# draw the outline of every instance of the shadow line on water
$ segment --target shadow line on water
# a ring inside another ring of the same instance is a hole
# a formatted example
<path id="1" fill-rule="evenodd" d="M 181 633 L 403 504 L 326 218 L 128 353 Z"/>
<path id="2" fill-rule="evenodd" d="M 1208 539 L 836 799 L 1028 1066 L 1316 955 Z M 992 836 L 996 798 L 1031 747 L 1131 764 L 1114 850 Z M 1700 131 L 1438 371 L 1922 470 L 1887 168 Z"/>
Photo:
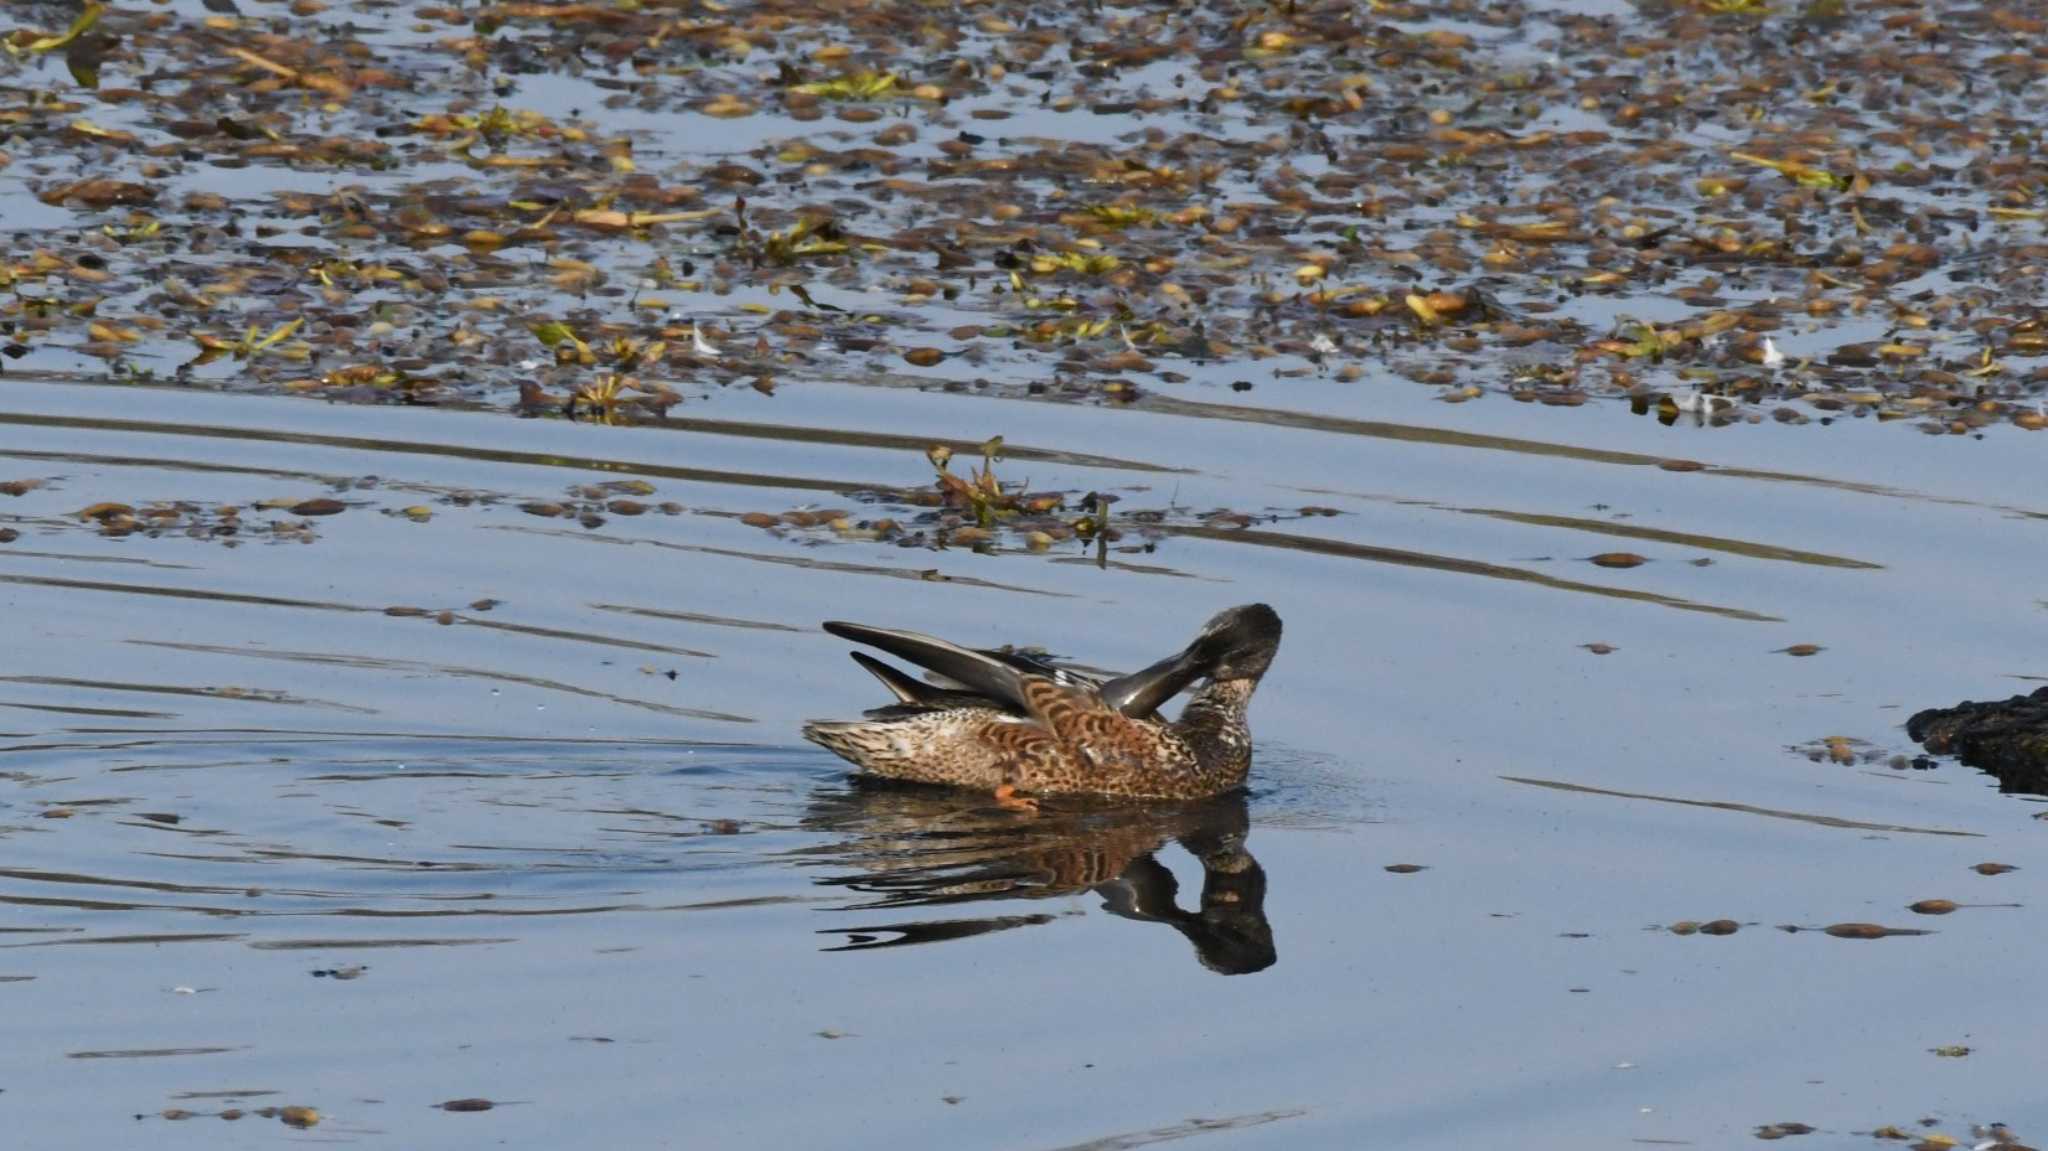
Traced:
<path id="1" fill-rule="evenodd" d="M 64 715 L 89 716 L 99 718 L 117 718 L 173 720 L 179 718 L 179 713 L 130 709 L 43 704 L 9 701 L 0 701 L 0 708 L 24 710 Z"/>
<path id="2" fill-rule="evenodd" d="M 1981 832 L 1865 822 L 1818 814 L 1768 808 L 1736 802 L 1694 799 L 1625 791 L 1555 780 L 1503 775 L 1500 779 L 1508 782 L 1574 793 L 1632 799 L 1703 808 L 1802 822 L 1831 828 L 1951 837 L 1982 837 Z"/>
<path id="3" fill-rule="evenodd" d="M 335 710 L 364 715 L 377 715 L 376 709 L 299 696 L 279 690 L 206 687 L 97 680 L 68 677 L 32 675 L 0 676 L 0 682 L 40 686 L 76 688 L 84 690 L 178 696 L 230 702 L 262 703 Z M 45 710 L 67 710 L 107 717 L 129 714 L 142 718 L 175 717 L 153 712 L 125 712 L 115 709 L 45 708 Z"/>
<path id="4" fill-rule="evenodd" d="M 1308 1115 L 1306 1107 L 1264 1111 L 1217 1118 L 1194 1118 L 1181 1123 L 1138 1131 L 1109 1135 L 1055 1148 L 1050 1151 L 1124 1151 L 1217 1132 L 1241 1130 Z"/>
<path id="5" fill-rule="evenodd" d="M 1547 588 L 1637 602 L 1751 622 L 1780 623 L 1784 618 L 1743 609 L 1703 603 L 1660 593 L 1563 579 L 1524 569 L 1481 561 L 1259 529 L 1168 525 L 1155 528 L 1167 535 L 1259 546 L 1533 584 Z"/>
<path id="6" fill-rule="evenodd" d="M 372 937 L 355 939 L 337 938 L 287 940 L 259 940 L 246 944 L 250 949 L 268 951 L 391 949 L 395 948 L 484 946 L 520 942 L 516 937 L 452 937 L 430 938 L 392 938 Z"/>
<path id="7" fill-rule="evenodd" d="M 295 608 L 303 610 L 379 615 L 397 618 L 391 609 L 334 602 L 202 589 L 83 580 L 62 577 L 0 574 L 0 583 L 178 599 L 187 599 L 252 606 Z M 686 658 L 716 659 L 715 653 L 605 635 L 483 619 L 451 611 L 448 616 L 451 624 L 549 639 L 658 653 Z M 436 614 L 420 610 L 414 615 L 427 619 Z"/>
<path id="8" fill-rule="evenodd" d="M 752 717 L 626 697 L 545 678 L 457 665 L 434 664 L 422 661 L 345 653 L 274 650 L 179 642 L 132 639 L 126 643 L 197 653 L 272 660 L 322 666 L 337 666 L 368 670 L 411 672 L 508 683 L 604 701 L 664 714 L 731 723 L 755 723 Z"/>
<path id="9" fill-rule="evenodd" d="M 1603 519 L 1446 504 L 1427 499 L 1322 487 L 1299 487 L 1292 489 L 1311 495 L 1335 496 L 1411 508 L 1421 508 L 1491 518 L 1530 526 L 1551 527 L 1607 536 L 1666 543 L 1758 559 L 1858 570 L 1884 570 L 1883 564 L 1846 557 L 1726 537 L 1699 534 Z"/>
<path id="10" fill-rule="evenodd" d="M 205 474 L 239 475 L 281 480 L 307 482 L 330 486 L 351 481 L 352 476 L 174 458 L 96 453 L 11 449 L 0 450 L 0 458 L 45 462 L 83 464 L 104 467 L 150 469 Z"/>
<path id="11" fill-rule="evenodd" d="M 0 424 L 64 428 L 326 447 L 380 454 L 434 456 L 513 465 L 637 475 L 711 484 L 838 493 L 871 490 L 874 484 L 614 460 L 592 457 L 319 434 L 212 425 L 171 424 L 152 421 L 41 415 L 0 411 Z"/>
<path id="12" fill-rule="evenodd" d="M 81 1060 L 155 1058 L 225 1053 L 245 1049 L 240 1047 L 218 1046 L 194 1046 L 173 1048 L 98 1050 L 79 1051 L 67 1053 L 66 1058 Z"/>
<path id="13" fill-rule="evenodd" d="M 46 559 L 67 562 L 114 565 L 135 565 L 160 570 L 172 570 L 189 571 L 200 570 L 194 565 L 180 564 L 139 557 L 121 556 L 96 556 L 77 553 L 55 552 L 19 549 L 11 549 L 6 553 L 9 557 Z"/>
<path id="14" fill-rule="evenodd" d="M 825 560 L 804 556 L 782 556 L 704 545 L 686 544 L 642 538 L 592 535 L 586 532 L 506 524 L 485 526 L 480 529 L 543 535 L 616 546 L 645 546 L 815 570 L 878 576 L 925 583 L 948 584 L 1062 599 L 1081 598 L 1071 594 L 981 579 L 977 577 L 945 574 L 936 569 L 913 569 Z"/>
<path id="15" fill-rule="evenodd" d="M 1149 413 L 1176 417 L 1238 422 L 1419 444 L 1538 456 L 1625 467 L 1653 467 L 1719 477 L 1810 486 L 1893 499 L 1987 509 L 2010 515 L 2048 520 L 2048 511 L 1927 493 L 1880 484 L 1783 471 L 1716 464 L 1682 458 L 1438 427 L 1195 400 L 1149 392 L 1133 403 L 1104 405 L 1100 411 Z M 928 391 L 931 381 L 898 373 L 826 374 L 822 377 L 836 384 Z M 996 402 L 1059 404 L 1062 400 L 1043 397 L 989 397 Z"/>
<path id="16" fill-rule="evenodd" d="M 1516 512 L 1502 509 L 1460 507 L 1447 509 L 1470 515 L 1482 516 L 1532 526 L 1553 527 L 1623 538 L 1665 543 L 1759 559 L 1855 570 L 1883 570 L 1884 565 L 1852 558 L 1752 542 L 1743 540 L 1553 514 Z"/>
<path id="17" fill-rule="evenodd" d="M 233 941 L 247 938 L 247 933 L 235 932 L 215 932 L 211 933 L 154 933 L 101 936 L 83 936 L 18 943 L 0 943 L 0 949 L 42 948 L 87 945 L 123 945 L 138 944 L 154 946 L 167 943 L 210 942 Z"/>
<path id="18" fill-rule="evenodd" d="M 1666 468 L 1675 462 L 1691 465 L 1696 462 L 1672 457 L 1441 428 L 1189 400 L 1151 394 L 1136 406 L 1142 410 L 1195 418 L 1227 420 L 1425 444 L 1515 453 L 1621 466 Z M 2008 505 L 1932 494 L 1880 484 L 1764 469 L 1703 463 L 1681 469 L 1703 475 L 1810 486 L 1893 499 L 1967 507 L 1979 507 L 2030 518 L 2048 519 L 2048 512 Z"/>
<path id="19" fill-rule="evenodd" d="M 439 456 L 505 464 L 626 473 L 704 483 L 841 492 L 871 489 L 872 484 L 559 454 L 222 425 L 171 423 L 147 420 L 0 412 L 0 424 L 291 444 L 390 454 Z M 825 444 L 922 453 L 934 444 L 946 445 L 965 456 L 979 452 L 979 443 L 948 438 L 687 417 L 671 417 L 654 427 L 673 431 L 804 444 Z M 1005 442 L 1004 457 L 1108 470 L 1156 474 L 1193 474 L 1191 469 Z"/>
<path id="20" fill-rule="evenodd" d="M 778 631 L 803 634 L 807 630 L 780 622 L 751 620 L 700 613 L 605 603 L 591 603 L 590 607 L 595 610 L 680 622 L 741 629 Z"/>
<path id="21" fill-rule="evenodd" d="M 746 751 L 783 745 L 730 740 L 701 740 L 669 737 L 591 736 L 550 735 L 544 739 L 521 735 L 373 730 L 335 730 L 256 727 L 140 728 L 125 727 L 113 729 L 73 729 L 79 734 L 186 736 L 219 737 L 212 739 L 178 739 L 179 746 L 240 745 L 250 741 L 239 737 L 254 736 L 267 740 L 275 737 L 304 743 L 351 742 L 362 740 L 393 740 L 465 743 L 487 743 L 550 746 L 657 748 Z M 143 747 L 159 741 L 139 740 L 115 746 Z"/>

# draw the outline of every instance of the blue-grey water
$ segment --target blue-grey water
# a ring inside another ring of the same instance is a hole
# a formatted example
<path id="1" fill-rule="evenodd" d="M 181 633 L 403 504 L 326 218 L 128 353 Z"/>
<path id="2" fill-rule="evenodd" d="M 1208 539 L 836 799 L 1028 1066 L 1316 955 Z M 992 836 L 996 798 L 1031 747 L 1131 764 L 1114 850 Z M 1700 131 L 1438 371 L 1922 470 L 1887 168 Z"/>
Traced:
<path id="1" fill-rule="evenodd" d="M 1849 265 L 1678 274 L 1721 303 L 1651 288 L 1561 293 L 1544 266 L 1495 291 L 1586 332 L 1764 306 L 1790 363 L 1722 421 L 1658 411 L 1708 373 L 1759 373 L 1722 345 L 1549 392 L 1517 374 L 1574 362 L 1574 349 L 1470 349 L 1300 305 L 1246 306 L 1339 232 L 1328 220 L 1189 247 L 1185 278 L 1212 291 L 1215 347 L 1177 354 L 1128 327 L 1040 340 L 1012 306 L 905 286 L 934 262 L 921 248 L 749 274 L 711 223 L 505 248 L 349 234 L 416 201 L 584 203 L 586 168 L 527 177 L 395 132 L 403 170 L 282 152 L 213 167 L 244 144 L 357 135 L 494 99 L 486 77 L 432 71 L 331 107 L 233 63 L 232 104 L 179 104 L 233 45 L 280 54 L 314 27 L 393 64 L 452 69 L 476 14 L 341 2 L 324 14 L 179 1 L 115 15 L 161 76 L 115 53 L 100 106 L 49 55 L 1 65 L 0 259 L 16 302 L 1 309 L 0 473 L 0 1111 L 9 1146 L 772 1147 L 1003 1149 L 1729 1146 L 1810 1126 L 1804 1146 L 1866 1146 L 1873 1133 L 1976 1143 L 2048 1129 L 2039 1077 L 2048 1012 L 2032 989 L 2048 807 L 1953 762 L 1920 760 L 1902 725 L 1918 709 L 2030 691 L 2048 676 L 2048 489 L 2041 486 L 2038 343 L 1974 344 L 1968 277 L 1891 280 L 1853 308 L 1801 310 L 1801 292 L 1842 303 Z M 881 702 L 820 621 L 839 617 L 1131 669 L 1176 649 L 1215 610 L 1258 600 L 1279 610 L 1287 635 L 1251 712 L 1259 750 L 1249 791 L 1203 804 L 1001 810 L 984 795 L 865 788 L 797 730 Z M 503 36 L 541 62 L 495 73 L 503 100 L 632 138 L 642 170 L 687 183 L 723 159 L 794 170 L 793 142 L 852 149 L 900 119 L 919 164 L 971 129 L 1007 148 L 1150 148 L 1161 125 L 1258 151 L 1286 125 L 1253 107 L 1099 113 L 1043 105 L 1017 76 L 870 123 L 702 113 L 704 92 L 774 74 L 761 57 L 567 51 L 531 17 Z M 985 546 L 939 546 L 926 444 L 952 443 L 959 475 L 993 435 L 1008 491 L 1112 495 L 1113 543 L 999 531 Z M 1533 75 L 1583 65 L 1587 28 L 1664 28 L 1659 6 L 1598 3 L 1372 15 Z M 595 374 L 528 339 L 527 314 L 573 321 L 607 357 L 613 326 L 685 347 L 700 316 L 724 352 L 640 370 L 680 396 L 663 419 L 568 421 L 559 400 Z M 101 173 L 151 181 L 173 232 L 226 226 L 193 196 L 228 196 L 238 242 L 149 264 L 147 223 L 42 192 Z M 1846 344 L 1921 339 L 1985 401 L 1929 400 L 1903 367 L 1849 380 L 1825 362 Z M 817 176 L 818 197 L 922 226 L 926 209 L 859 163 Z M 1516 131 L 1613 129 L 1625 148 L 1656 146 L 1588 85 L 1590 105 L 1557 97 Z M 1414 197 L 1365 229 L 1419 251 L 1475 205 Z M 197 295 L 215 336 L 314 316 L 272 348 L 190 362 Z M 2038 219 L 1941 216 L 1944 242 L 2023 255 Z M 440 357 L 461 365 L 410 398 L 330 371 Z M 1179 91 L 1167 60 L 1084 77 L 1114 95 Z M 374 261 L 480 280 L 427 291 L 357 277 Z M 1041 170 L 1011 188 L 1051 225 L 1071 189 Z M 1258 166 L 1224 171 L 1203 202 L 1265 196 Z M 809 191 L 747 190 L 776 231 Z M 1723 123 L 1700 123 L 1686 148 L 1762 147 Z M 579 251 L 612 272 L 597 288 L 550 279 Z M 684 286 L 654 284 L 648 254 L 709 269 Z M 239 116 L 231 146 L 160 128 Z M 541 230 L 531 205 L 458 225 Z M 137 142 L 62 144 L 81 117 Z M 723 9 L 678 7 L 676 35 L 702 35 Z M 69 8 L 24 4 L 22 22 L 61 30 Z M 1743 209 L 1719 202 L 1686 218 L 1704 234 Z M 554 138 L 506 154 L 590 160 Z M 807 62 L 819 47 L 796 37 L 756 49 Z M 736 216 L 728 189 L 677 204 Z M 905 347 L 945 345 L 943 363 L 906 367 Z M 626 296 L 660 290 L 674 309 L 650 317 Z M 137 337 L 110 353 L 92 315 Z M 784 314 L 803 283 L 828 309 Z M 1091 389 L 1127 369 L 1142 394 Z M 875 539 L 885 517 L 923 538 Z"/>

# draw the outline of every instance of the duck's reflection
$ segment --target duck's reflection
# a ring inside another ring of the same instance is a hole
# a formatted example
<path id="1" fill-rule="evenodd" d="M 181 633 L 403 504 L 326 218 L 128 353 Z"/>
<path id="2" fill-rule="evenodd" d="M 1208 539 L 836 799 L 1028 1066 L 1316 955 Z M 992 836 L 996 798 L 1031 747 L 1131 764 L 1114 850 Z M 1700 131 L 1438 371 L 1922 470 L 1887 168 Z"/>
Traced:
<path id="1" fill-rule="evenodd" d="M 1192 943 L 1201 965 L 1223 974 L 1243 974 L 1270 968 L 1278 958 L 1264 910 L 1266 874 L 1244 845 L 1250 827 L 1246 800 L 1241 792 L 1200 801 L 1142 806 L 1048 802 L 1035 817 L 991 808 L 985 796 L 949 790 L 866 782 L 816 796 L 804 818 L 805 827 L 837 837 L 834 842 L 806 853 L 840 872 L 817 881 L 872 896 L 847 910 L 879 911 L 1009 900 L 1040 900 L 1092 891 L 1102 897 L 1104 909 L 1123 918 L 1170 925 Z M 866 950 L 940 941 L 1049 922 L 1057 916 L 1040 913 L 906 920 L 823 931 L 845 939 L 833 951 Z M 1176 841 L 1203 867 L 1202 891 L 1195 910 L 1179 906 L 1177 879 L 1155 854 Z"/>

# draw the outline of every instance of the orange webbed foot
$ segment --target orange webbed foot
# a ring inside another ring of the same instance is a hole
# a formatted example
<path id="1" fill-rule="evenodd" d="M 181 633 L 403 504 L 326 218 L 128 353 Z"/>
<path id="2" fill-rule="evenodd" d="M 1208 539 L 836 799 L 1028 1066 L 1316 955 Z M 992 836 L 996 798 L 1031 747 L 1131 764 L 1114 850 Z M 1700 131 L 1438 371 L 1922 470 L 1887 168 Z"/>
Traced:
<path id="1" fill-rule="evenodd" d="M 1039 802 L 1036 798 L 1020 795 L 1014 785 L 1005 784 L 998 787 L 993 794 L 998 805 L 1008 810 L 1037 814 L 1039 810 Z"/>

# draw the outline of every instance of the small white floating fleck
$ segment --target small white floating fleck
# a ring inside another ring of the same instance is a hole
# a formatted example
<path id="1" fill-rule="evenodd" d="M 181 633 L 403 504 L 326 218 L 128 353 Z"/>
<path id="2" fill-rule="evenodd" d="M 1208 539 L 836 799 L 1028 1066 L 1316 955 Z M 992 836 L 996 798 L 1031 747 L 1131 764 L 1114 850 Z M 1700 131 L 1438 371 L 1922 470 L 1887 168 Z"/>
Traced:
<path id="1" fill-rule="evenodd" d="M 173 988 L 172 993 L 182 995 L 193 995 L 197 994 L 197 990 L 193 987 L 180 985 Z"/>
<path id="2" fill-rule="evenodd" d="M 1785 360 L 1785 356 L 1776 346 L 1768 335 L 1763 338 L 1763 351 L 1761 361 L 1762 365 L 1767 368 L 1776 368 L 1782 366 Z"/>
<path id="3" fill-rule="evenodd" d="M 1673 403 L 1679 411 L 1689 413 L 1709 413 L 1733 408 L 1735 401 L 1728 397 L 1712 395 L 1696 390 L 1691 393 L 1672 397 Z"/>

